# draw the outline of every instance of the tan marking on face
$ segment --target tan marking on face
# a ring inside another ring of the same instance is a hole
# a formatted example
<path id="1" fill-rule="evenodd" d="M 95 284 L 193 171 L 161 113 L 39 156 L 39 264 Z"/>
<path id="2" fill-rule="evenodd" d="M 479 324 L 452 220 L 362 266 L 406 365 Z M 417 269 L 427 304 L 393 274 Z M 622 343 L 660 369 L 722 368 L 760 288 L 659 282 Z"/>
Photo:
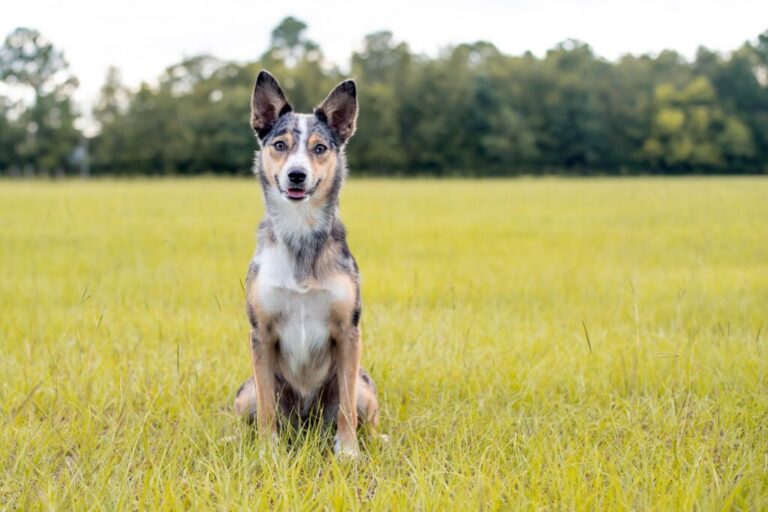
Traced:
<path id="1" fill-rule="evenodd" d="M 331 149 L 330 142 L 321 137 L 318 133 L 312 133 L 309 138 L 307 144 L 307 150 L 310 156 L 310 163 L 312 167 L 312 173 L 315 183 L 320 182 L 317 189 L 313 195 L 311 201 L 314 206 L 321 206 L 334 180 L 337 162 L 337 153 Z M 322 144 L 329 148 L 323 153 L 318 155 L 314 151 L 315 145 Z"/>
<path id="2" fill-rule="evenodd" d="M 270 140 L 268 144 L 263 150 L 263 165 L 267 180 L 272 186 L 276 185 L 275 180 L 275 176 L 279 174 L 281 170 L 284 166 L 288 158 L 294 143 L 294 138 L 292 133 L 288 132 Z M 278 151 L 274 146 L 277 141 L 283 141 L 286 145 L 287 149 L 283 151 Z"/>

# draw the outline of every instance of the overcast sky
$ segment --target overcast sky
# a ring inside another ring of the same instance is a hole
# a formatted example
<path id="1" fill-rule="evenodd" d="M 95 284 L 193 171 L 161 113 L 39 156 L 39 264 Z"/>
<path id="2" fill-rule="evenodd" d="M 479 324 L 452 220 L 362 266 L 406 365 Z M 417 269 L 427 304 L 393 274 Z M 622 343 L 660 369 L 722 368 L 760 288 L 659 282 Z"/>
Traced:
<path id="1" fill-rule="evenodd" d="M 96 97 L 109 65 L 120 67 L 125 82 L 133 87 L 143 81 L 152 81 L 169 65 L 194 54 L 209 53 L 224 59 L 254 60 L 266 49 L 272 28 L 285 16 L 292 15 L 308 23 L 308 36 L 319 43 L 329 59 L 346 68 L 351 51 L 358 49 L 365 34 L 384 29 L 392 30 L 397 40 L 406 41 L 414 51 L 435 54 L 440 48 L 456 43 L 481 40 L 491 41 L 506 53 L 519 54 L 529 49 L 540 56 L 558 42 L 571 37 L 590 43 L 597 53 L 612 60 L 625 53 L 657 52 L 670 47 L 691 58 L 700 44 L 719 51 L 730 51 L 768 28 L 768 0 L 676 0 L 615 1 L 593 0 L 449 0 L 441 1 L 389 0 L 374 2 L 343 2 L 331 0 L 250 1 L 240 0 L 137 0 L 117 2 L 110 0 L 4 0 L 0 13 L 0 37 L 21 25 L 37 29 L 64 51 L 81 84 L 76 98 L 86 106 Z"/>

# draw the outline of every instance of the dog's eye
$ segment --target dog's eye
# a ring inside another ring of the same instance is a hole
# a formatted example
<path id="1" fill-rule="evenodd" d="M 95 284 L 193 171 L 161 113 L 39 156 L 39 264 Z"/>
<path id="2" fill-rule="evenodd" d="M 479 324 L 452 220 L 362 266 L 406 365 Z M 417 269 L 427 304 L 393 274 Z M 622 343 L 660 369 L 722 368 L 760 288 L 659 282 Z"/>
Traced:
<path id="1" fill-rule="evenodd" d="M 324 153 L 327 149 L 327 147 L 325 145 L 321 144 L 317 144 L 313 149 L 314 153 L 319 155 L 320 154 Z"/>
<path id="2" fill-rule="evenodd" d="M 285 142 L 281 141 L 276 141 L 273 145 L 273 146 L 277 151 L 281 152 L 286 150 L 287 146 Z"/>

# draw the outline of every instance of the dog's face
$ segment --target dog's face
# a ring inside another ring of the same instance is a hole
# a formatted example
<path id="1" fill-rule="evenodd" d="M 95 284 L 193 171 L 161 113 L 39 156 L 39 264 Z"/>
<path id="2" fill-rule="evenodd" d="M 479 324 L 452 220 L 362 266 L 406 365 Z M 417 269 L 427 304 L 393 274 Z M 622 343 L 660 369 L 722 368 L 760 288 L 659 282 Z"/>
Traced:
<path id="1" fill-rule="evenodd" d="M 251 124 L 261 143 L 262 149 L 260 172 L 263 185 L 286 201 L 299 203 L 304 201 L 323 202 L 337 177 L 337 173 L 343 172 L 339 164 L 340 152 L 355 130 L 357 111 L 356 88 L 354 82 L 350 80 L 340 83 L 315 110 L 313 114 L 297 114 L 293 112 L 277 82 L 268 72 L 262 70 L 257 79 L 252 98 Z"/>

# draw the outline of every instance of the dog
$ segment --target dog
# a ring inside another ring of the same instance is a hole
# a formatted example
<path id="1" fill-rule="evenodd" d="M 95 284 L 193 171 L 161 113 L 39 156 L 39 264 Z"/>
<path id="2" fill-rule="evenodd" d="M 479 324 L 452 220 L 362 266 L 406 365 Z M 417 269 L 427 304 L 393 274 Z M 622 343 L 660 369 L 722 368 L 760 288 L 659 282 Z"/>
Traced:
<path id="1" fill-rule="evenodd" d="M 279 428 L 288 423 L 298 427 L 313 418 L 336 428 L 333 448 L 336 455 L 356 457 L 358 453 L 357 428 L 364 423 L 374 431 L 378 428 L 379 410 L 375 385 L 360 365 L 362 347 L 360 322 L 362 309 L 358 266 L 347 245 L 345 228 L 338 215 L 339 194 L 347 172 L 344 151 L 346 144 L 355 132 L 358 109 L 356 84 L 352 79 L 341 82 L 311 114 L 295 114 L 276 79 L 266 71 L 261 71 L 256 79 L 251 102 L 251 124 L 261 147 L 255 158 L 254 171 L 262 187 L 266 213 L 258 229 L 257 248 L 248 268 L 245 284 L 247 313 L 251 328 L 249 338 L 253 375 L 238 390 L 234 404 L 236 414 L 256 423 L 258 433 L 275 436 Z"/>

